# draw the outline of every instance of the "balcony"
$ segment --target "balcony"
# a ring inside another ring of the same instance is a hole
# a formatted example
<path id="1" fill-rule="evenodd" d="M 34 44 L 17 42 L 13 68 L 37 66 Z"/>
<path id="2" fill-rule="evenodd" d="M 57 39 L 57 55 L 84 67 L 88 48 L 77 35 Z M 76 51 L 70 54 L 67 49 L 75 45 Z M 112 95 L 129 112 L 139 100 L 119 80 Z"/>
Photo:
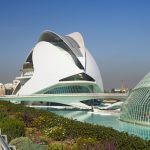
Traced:
<path id="1" fill-rule="evenodd" d="M 27 62 L 26 61 L 23 65 L 23 70 L 26 69 L 33 69 L 33 63 Z"/>
<path id="2" fill-rule="evenodd" d="M 25 62 L 23 65 L 23 69 L 21 69 L 22 75 L 23 76 L 31 76 L 32 75 L 34 70 L 33 67 L 33 63 L 29 62 Z"/>

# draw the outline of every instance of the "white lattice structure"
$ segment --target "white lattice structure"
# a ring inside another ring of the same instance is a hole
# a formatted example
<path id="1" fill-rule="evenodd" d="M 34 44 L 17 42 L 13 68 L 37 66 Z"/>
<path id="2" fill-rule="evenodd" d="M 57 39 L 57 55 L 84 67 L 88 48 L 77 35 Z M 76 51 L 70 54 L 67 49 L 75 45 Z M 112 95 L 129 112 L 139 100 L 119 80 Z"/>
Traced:
<path id="1" fill-rule="evenodd" d="M 133 123 L 141 124 L 146 125 L 150 125 L 150 73 L 148 73 L 137 85 L 131 92 L 126 101 L 124 102 L 122 110 L 122 113 L 120 117 L 121 120 Z"/>

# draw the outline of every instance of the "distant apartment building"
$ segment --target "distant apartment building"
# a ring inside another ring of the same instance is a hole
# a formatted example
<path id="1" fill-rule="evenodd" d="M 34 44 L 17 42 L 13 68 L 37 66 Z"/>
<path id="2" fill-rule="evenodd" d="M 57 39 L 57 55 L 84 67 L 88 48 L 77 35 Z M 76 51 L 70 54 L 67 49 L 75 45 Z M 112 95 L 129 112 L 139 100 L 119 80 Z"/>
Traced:
<path id="1" fill-rule="evenodd" d="M 5 94 L 5 87 L 1 82 L 0 84 L 0 96 L 6 95 Z"/>
<path id="2" fill-rule="evenodd" d="M 13 83 L 8 83 L 4 84 L 0 83 L 0 96 L 6 95 L 10 95 L 13 94 L 14 89 L 16 89 L 16 88 L 20 82 L 19 80 L 13 80 Z"/>

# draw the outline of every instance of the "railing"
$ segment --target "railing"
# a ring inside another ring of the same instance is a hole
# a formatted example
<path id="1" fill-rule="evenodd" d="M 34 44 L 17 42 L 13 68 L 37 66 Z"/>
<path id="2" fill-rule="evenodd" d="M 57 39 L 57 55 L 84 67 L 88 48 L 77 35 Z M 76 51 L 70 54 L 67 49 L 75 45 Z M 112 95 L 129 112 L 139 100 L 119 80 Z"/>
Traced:
<path id="1" fill-rule="evenodd" d="M 39 94 L 23 95 L 5 95 L 1 97 L 0 98 L 9 98 L 7 99 L 11 98 L 15 98 L 13 99 L 18 98 L 34 97 L 32 98 L 36 97 L 34 98 L 43 97 L 41 98 L 48 97 L 91 97 L 96 98 L 94 97 L 99 98 L 105 99 L 106 97 L 106 99 L 109 98 L 119 98 L 126 99 L 128 97 L 128 93 L 124 94 L 120 94 L 112 93 L 114 94 L 108 93 L 59 93 L 57 94 Z"/>
<path id="2" fill-rule="evenodd" d="M 26 74 L 28 75 L 32 74 L 34 70 L 33 67 L 33 63 L 27 62 L 23 64 L 23 68 L 19 71 L 21 71 L 23 76 Z"/>
<path id="3" fill-rule="evenodd" d="M 0 150 L 16 150 L 16 147 L 15 146 L 11 146 L 8 144 L 7 135 L 1 135 L 1 129 L 0 131 Z"/>

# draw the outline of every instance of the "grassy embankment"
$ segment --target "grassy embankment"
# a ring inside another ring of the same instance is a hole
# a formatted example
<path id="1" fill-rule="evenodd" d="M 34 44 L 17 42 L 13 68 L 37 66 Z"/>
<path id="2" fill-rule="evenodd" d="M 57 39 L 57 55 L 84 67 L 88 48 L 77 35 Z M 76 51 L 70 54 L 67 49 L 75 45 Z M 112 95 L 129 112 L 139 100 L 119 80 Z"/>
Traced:
<path id="1" fill-rule="evenodd" d="M 126 133 L 122 133 L 115 130 L 111 128 L 107 128 L 103 126 L 95 125 L 84 123 L 74 120 L 65 118 L 49 112 L 41 110 L 37 110 L 32 108 L 28 108 L 22 105 L 17 105 L 7 102 L 0 102 L 0 127 L 2 130 L 2 132 L 8 135 L 8 138 L 11 143 L 17 146 L 18 150 L 24 150 L 28 149 L 32 150 L 36 149 L 37 150 L 46 150 L 46 149 L 50 150 L 54 149 L 63 150 L 88 150 L 93 148 L 93 150 L 108 150 L 106 149 L 113 150 L 150 150 L 150 142 L 142 139 L 138 137 L 131 136 Z M 19 137 L 16 139 L 14 138 Z M 20 138 L 25 137 L 27 138 Z"/>

